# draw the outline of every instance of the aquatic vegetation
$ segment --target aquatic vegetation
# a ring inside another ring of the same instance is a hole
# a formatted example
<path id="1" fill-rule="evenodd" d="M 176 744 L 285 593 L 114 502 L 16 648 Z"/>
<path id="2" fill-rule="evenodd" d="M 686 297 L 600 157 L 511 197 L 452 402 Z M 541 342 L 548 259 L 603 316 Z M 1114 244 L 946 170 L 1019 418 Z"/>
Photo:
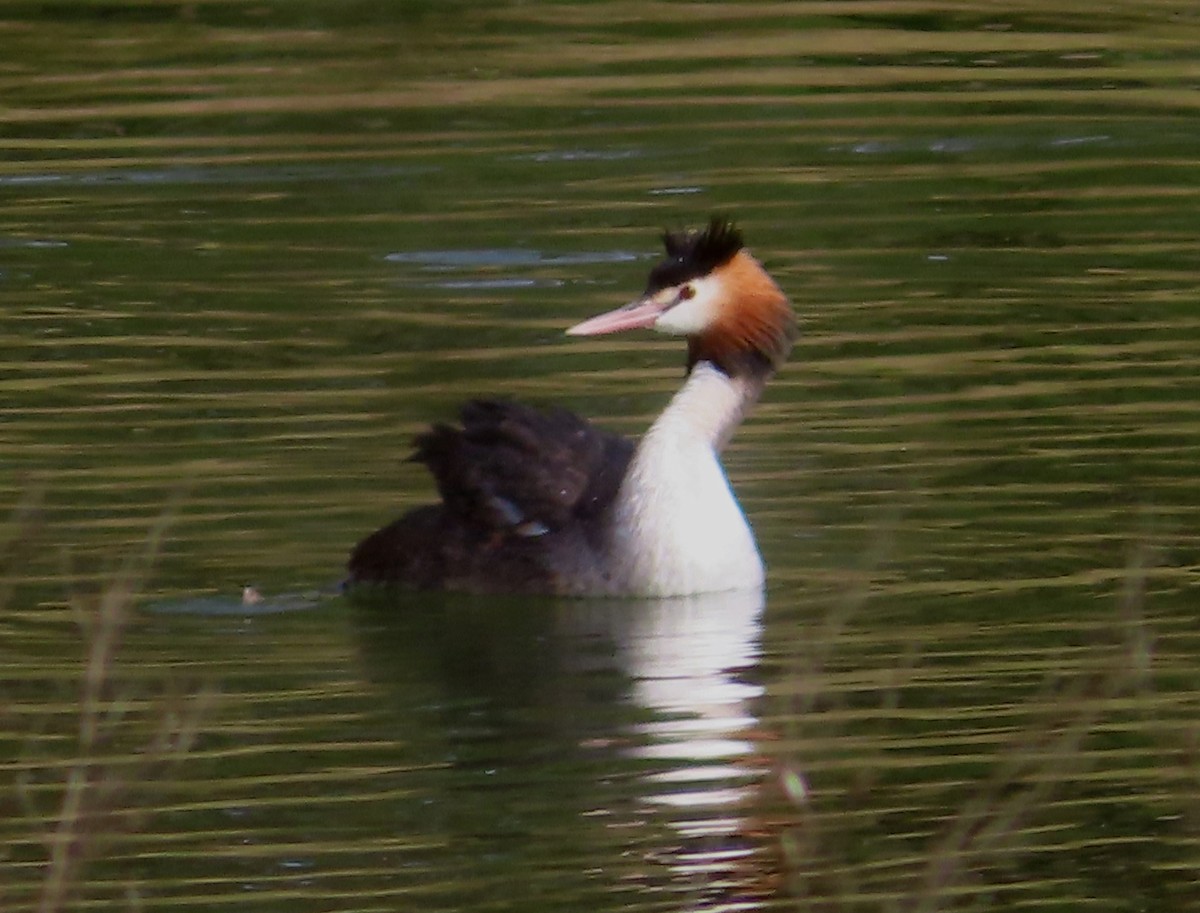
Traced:
<path id="1" fill-rule="evenodd" d="M 17 807 L 8 811 L 7 845 L 2 852 L 8 860 L 41 867 L 40 890 L 35 907 L 41 913 L 66 909 L 86 882 L 86 864 L 101 855 L 112 837 L 136 828 L 149 812 L 144 791 L 188 755 L 217 696 L 213 686 L 167 676 L 152 689 L 131 682 L 122 672 L 121 648 L 141 586 L 149 575 L 168 522 L 166 514 L 152 528 L 141 551 L 127 559 L 97 593 L 74 587 L 66 601 L 83 653 L 73 668 L 63 670 L 74 682 L 73 695 L 55 704 L 47 694 L 36 698 L 45 719 L 7 707 L 6 715 L 18 725 L 6 727 L 5 740 L 13 739 L 18 746 L 11 793 Z M 0 610 L 8 606 L 15 592 L 13 570 L 26 553 L 38 525 L 37 498 L 29 497 L 13 514 L 0 538 Z M 136 903 L 136 888 L 128 887 L 130 906 Z"/>

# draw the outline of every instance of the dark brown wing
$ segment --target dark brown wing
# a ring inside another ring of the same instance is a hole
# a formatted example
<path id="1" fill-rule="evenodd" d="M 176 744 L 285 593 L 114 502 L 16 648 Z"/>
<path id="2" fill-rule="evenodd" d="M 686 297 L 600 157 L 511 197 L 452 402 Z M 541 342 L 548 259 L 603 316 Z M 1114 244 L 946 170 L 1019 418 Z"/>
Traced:
<path id="1" fill-rule="evenodd" d="M 413 459 L 426 464 L 435 478 L 443 502 L 412 511 L 360 541 L 348 561 L 349 582 L 400 584 L 420 589 L 463 589 L 481 592 L 570 593 L 602 588 L 605 571 L 595 540 L 597 525 L 591 522 L 613 502 L 632 457 L 634 442 L 597 428 L 566 410 L 540 411 L 508 401 L 471 401 L 461 411 L 461 427 L 438 425 L 417 437 Z"/>
<path id="2" fill-rule="evenodd" d="M 461 412 L 461 428 L 439 424 L 417 438 L 413 459 L 428 465 L 447 510 L 465 523 L 494 531 L 515 530 L 525 535 L 537 535 L 595 515 L 613 500 L 635 447 L 628 439 L 599 429 L 565 409 L 541 411 L 510 401 L 477 400 L 466 403 Z"/>

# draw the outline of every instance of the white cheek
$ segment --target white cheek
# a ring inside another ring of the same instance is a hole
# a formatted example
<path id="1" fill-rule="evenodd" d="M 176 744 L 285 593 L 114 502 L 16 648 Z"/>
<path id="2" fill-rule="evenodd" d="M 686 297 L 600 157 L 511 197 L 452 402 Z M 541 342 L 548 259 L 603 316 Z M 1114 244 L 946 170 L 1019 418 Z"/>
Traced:
<path id="1" fill-rule="evenodd" d="M 719 309 L 720 292 L 718 283 L 710 277 L 694 280 L 691 285 L 695 293 L 693 297 L 677 304 L 666 311 L 655 322 L 654 327 L 657 331 L 677 335 L 691 335 L 699 332 L 714 322 Z"/>

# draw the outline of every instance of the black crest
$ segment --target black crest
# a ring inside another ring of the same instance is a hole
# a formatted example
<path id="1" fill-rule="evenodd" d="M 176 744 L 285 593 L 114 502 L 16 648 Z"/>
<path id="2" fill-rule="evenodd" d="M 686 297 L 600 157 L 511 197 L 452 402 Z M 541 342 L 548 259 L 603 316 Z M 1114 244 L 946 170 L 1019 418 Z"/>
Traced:
<path id="1" fill-rule="evenodd" d="M 744 246 L 741 233 L 728 219 L 714 216 L 702 232 L 664 232 L 663 237 L 667 258 L 651 270 L 647 285 L 646 294 L 652 294 L 662 289 L 678 285 L 689 280 L 702 277 L 728 261 Z"/>

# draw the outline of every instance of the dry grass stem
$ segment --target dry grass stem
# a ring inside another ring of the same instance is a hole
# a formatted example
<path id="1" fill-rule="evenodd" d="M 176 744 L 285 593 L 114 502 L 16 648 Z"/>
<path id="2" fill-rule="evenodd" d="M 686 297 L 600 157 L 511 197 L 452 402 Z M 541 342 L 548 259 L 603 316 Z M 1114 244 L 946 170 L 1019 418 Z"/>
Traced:
<path id="1" fill-rule="evenodd" d="M 217 694 L 212 686 L 174 681 L 161 682 L 155 695 L 122 681 L 118 652 L 131 623 L 132 609 L 157 557 L 173 512 L 166 511 L 153 526 L 142 549 L 126 561 L 99 594 L 72 593 L 69 602 L 86 645 L 80 678 L 74 753 L 62 774 L 63 764 L 47 761 L 40 773 L 34 765 L 17 778 L 16 800 L 33 828 L 43 826 L 34 822 L 53 821 L 42 840 L 47 855 L 36 906 L 39 913 L 55 913 L 66 908 L 77 897 L 84 883 L 83 866 L 100 853 L 108 839 L 135 826 L 143 815 L 140 792 L 159 779 L 191 749 Z M 15 566 L 36 516 L 37 498 L 28 498 L 12 517 L 0 543 L 0 597 L 11 598 Z M 55 797 L 53 810 L 40 809 L 38 798 L 57 777 L 58 787 L 49 786 Z M 127 899 L 132 910 L 141 907 L 140 895 L 132 887 Z"/>

